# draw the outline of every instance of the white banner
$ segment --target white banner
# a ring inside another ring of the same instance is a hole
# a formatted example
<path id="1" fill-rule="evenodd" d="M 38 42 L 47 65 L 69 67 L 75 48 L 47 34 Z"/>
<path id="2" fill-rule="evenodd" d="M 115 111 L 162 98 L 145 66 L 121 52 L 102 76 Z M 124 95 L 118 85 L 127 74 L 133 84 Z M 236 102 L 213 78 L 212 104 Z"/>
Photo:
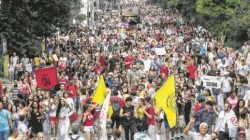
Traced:
<path id="1" fill-rule="evenodd" d="M 204 75 L 205 76 L 201 76 L 201 81 L 203 82 L 203 86 L 206 88 L 221 88 L 221 78 L 219 77 L 214 76 L 210 76 Z"/>
<path id="2" fill-rule="evenodd" d="M 155 48 L 155 53 L 158 55 L 165 55 L 166 53 L 166 52 L 165 48 Z"/>
<path id="3" fill-rule="evenodd" d="M 107 121 L 107 117 L 109 104 L 110 98 L 110 91 L 106 96 L 106 97 L 103 104 L 100 114 L 100 119 L 101 125 L 100 123 L 101 131 L 101 138 L 99 139 L 104 140 L 108 140 L 107 135 L 106 125 Z"/>

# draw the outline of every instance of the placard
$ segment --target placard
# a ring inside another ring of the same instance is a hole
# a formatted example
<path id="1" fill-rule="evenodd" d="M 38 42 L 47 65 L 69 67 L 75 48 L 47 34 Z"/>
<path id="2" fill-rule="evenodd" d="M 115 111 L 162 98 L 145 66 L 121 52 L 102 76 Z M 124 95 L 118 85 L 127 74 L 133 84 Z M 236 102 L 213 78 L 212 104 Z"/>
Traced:
<path id="1" fill-rule="evenodd" d="M 155 53 L 158 55 L 165 55 L 166 53 L 166 52 L 165 48 L 155 48 Z"/>
<path id="2" fill-rule="evenodd" d="M 204 75 L 205 76 L 201 76 L 201 80 L 203 84 L 204 87 L 207 88 L 221 88 L 221 78 L 219 77 L 214 76 L 210 76 Z"/>

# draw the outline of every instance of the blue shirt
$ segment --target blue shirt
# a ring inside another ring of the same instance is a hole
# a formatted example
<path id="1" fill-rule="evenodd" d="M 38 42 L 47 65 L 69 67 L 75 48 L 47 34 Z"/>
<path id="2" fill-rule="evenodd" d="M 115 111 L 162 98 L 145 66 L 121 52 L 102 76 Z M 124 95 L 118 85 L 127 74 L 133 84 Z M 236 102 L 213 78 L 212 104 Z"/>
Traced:
<path id="1" fill-rule="evenodd" d="M 0 112 L 0 132 L 3 131 L 9 130 L 9 123 L 10 115 L 9 111 L 8 111 L 4 109 L 3 108 Z"/>

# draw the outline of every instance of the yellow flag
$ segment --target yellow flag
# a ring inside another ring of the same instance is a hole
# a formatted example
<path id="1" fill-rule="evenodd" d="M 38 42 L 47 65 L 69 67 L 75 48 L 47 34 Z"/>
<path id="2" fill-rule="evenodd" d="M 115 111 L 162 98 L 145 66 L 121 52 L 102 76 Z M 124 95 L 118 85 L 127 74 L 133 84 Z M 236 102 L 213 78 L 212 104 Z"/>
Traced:
<path id="1" fill-rule="evenodd" d="M 93 102 L 97 104 L 102 105 L 105 99 L 107 92 L 107 90 L 103 76 L 102 74 L 99 79 L 99 82 L 95 91 L 94 94 L 92 101 Z"/>
<path id="2" fill-rule="evenodd" d="M 156 107 L 160 107 L 165 113 L 166 114 L 168 123 L 170 128 L 174 127 L 176 124 L 176 103 L 175 88 L 175 84 L 174 75 L 171 75 L 163 85 L 157 92 L 154 98 L 155 98 L 155 101 Z"/>
<path id="3" fill-rule="evenodd" d="M 109 118 L 111 118 L 111 117 L 113 113 L 113 109 L 111 104 L 109 104 L 108 113 Z"/>

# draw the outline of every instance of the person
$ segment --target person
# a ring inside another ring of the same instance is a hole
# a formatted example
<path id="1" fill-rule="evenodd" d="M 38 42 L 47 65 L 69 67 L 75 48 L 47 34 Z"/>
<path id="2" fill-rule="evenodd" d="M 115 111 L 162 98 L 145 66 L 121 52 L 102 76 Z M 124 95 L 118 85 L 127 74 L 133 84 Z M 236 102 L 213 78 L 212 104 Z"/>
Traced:
<path id="1" fill-rule="evenodd" d="M 9 136 L 9 132 L 12 127 L 11 122 L 10 112 L 5 109 L 3 109 L 3 103 L 4 102 L 0 101 L 0 125 L 1 123 L 0 128 L 0 140 L 7 140 Z"/>
<path id="2" fill-rule="evenodd" d="M 41 132 L 40 131 L 37 135 L 36 140 L 45 140 L 45 137 L 43 133 Z"/>
<path id="3" fill-rule="evenodd" d="M 136 127 L 135 125 L 136 123 L 135 118 L 134 114 L 135 116 L 135 111 L 134 106 L 131 105 L 132 99 L 131 97 L 127 97 L 125 101 L 126 101 L 126 105 L 122 107 L 120 111 L 120 115 L 122 119 L 122 125 L 124 129 L 125 133 L 125 140 L 134 140 L 134 135 L 136 131 Z"/>
<path id="4" fill-rule="evenodd" d="M 117 129 L 121 130 L 120 126 L 121 122 L 121 119 L 119 115 L 121 107 L 125 105 L 123 104 L 125 104 L 123 99 L 118 96 L 118 90 L 114 90 L 113 95 L 110 102 L 113 110 L 113 113 L 111 117 L 112 123 L 111 128 L 115 127 L 113 126 L 116 125 L 116 129 Z"/>
<path id="5" fill-rule="evenodd" d="M 38 132 L 43 132 L 43 127 L 42 122 L 44 117 L 43 114 L 40 109 L 39 102 L 35 101 L 33 102 L 32 103 L 32 109 L 30 113 L 29 112 L 30 120 L 29 118 L 29 123 L 28 127 L 31 128 L 31 133 L 33 137 L 37 137 L 36 136 Z"/>
<path id="6" fill-rule="evenodd" d="M 213 132 L 211 135 L 211 140 L 219 140 L 218 135 L 216 132 Z"/>
<path id="7" fill-rule="evenodd" d="M 6 140 L 17 140 L 18 136 L 18 130 L 16 128 L 12 128 L 10 133 L 10 137 Z"/>
<path id="8" fill-rule="evenodd" d="M 228 96 L 226 101 L 231 104 L 233 110 L 235 108 L 237 104 L 239 99 L 238 100 L 237 91 L 233 91 L 231 92 L 229 98 Z"/>
<path id="9" fill-rule="evenodd" d="M 242 99 L 241 98 L 234 109 L 234 111 L 238 120 L 238 124 L 239 128 L 244 129 L 250 128 L 249 127 L 249 110 L 248 110 L 246 106 L 245 108 L 245 100 Z"/>
<path id="10" fill-rule="evenodd" d="M 201 124 L 199 123 L 205 122 L 207 122 L 205 123 L 209 126 L 208 129 L 208 133 L 211 134 L 211 133 L 214 128 L 215 123 L 216 119 L 216 117 L 217 117 L 215 112 L 212 107 L 213 107 L 213 102 L 209 101 L 207 101 L 204 109 L 199 110 L 194 116 L 196 119 L 196 127 L 197 127 Z M 198 131 L 198 128 L 197 129 Z"/>
<path id="11" fill-rule="evenodd" d="M 51 103 L 50 102 L 49 111 L 49 117 L 50 125 L 52 129 L 51 131 L 52 133 L 52 137 L 53 137 L 55 138 L 57 134 L 57 131 L 59 119 L 56 115 L 59 102 L 58 96 L 54 96 L 54 97 Z"/>
<path id="12" fill-rule="evenodd" d="M 19 127 L 18 126 L 18 119 L 19 115 L 17 111 L 17 107 L 14 105 L 13 104 L 11 110 L 11 114 L 12 126 L 15 128 Z"/>
<path id="13" fill-rule="evenodd" d="M 148 125 L 146 123 L 145 114 L 144 116 L 145 104 L 145 100 L 144 98 L 140 98 L 138 101 L 138 106 L 137 104 L 135 115 L 137 123 L 137 130 L 139 126 L 141 130 L 142 128 L 142 131 L 146 131 L 148 129 Z"/>
<path id="14" fill-rule="evenodd" d="M 69 136 L 68 140 L 84 140 L 84 138 L 79 135 L 78 134 L 79 130 L 79 126 L 77 125 L 72 125 L 72 133 L 74 133 L 70 136 Z"/>
<path id="15" fill-rule="evenodd" d="M 219 132 L 219 134 L 218 138 L 222 140 L 232 140 L 236 139 L 237 128 L 237 124 L 238 124 L 236 116 L 234 112 L 231 108 L 232 108 L 232 105 L 229 103 L 225 103 L 224 108 L 224 110 L 219 113 L 218 118 L 216 122 L 215 128 L 215 132 Z"/>
<path id="16" fill-rule="evenodd" d="M 196 78 L 197 78 L 197 68 L 194 64 L 194 60 L 191 60 L 189 64 L 191 64 L 187 67 L 187 71 L 189 79 L 192 80 L 193 84 L 194 83 Z"/>
<path id="17" fill-rule="evenodd" d="M 206 123 L 202 122 L 199 126 L 199 132 L 196 132 L 190 131 L 192 125 L 194 125 L 195 121 L 195 119 L 193 118 L 191 118 L 190 121 L 184 129 L 183 133 L 187 135 L 193 139 L 191 140 L 211 140 L 211 135 L 210 135 L 207 133 L 208 129 L 208 125 Z"/>
<path id="18" fill-rule="evenodd" d="M 145 104 L 146 104 L 145 108 L 144 113 L 146 117 L 146 122 L 148 126 L 148 131 L 147 129 L 149 137 L 153 140 L 156 140 L 156 125 L 155 110 L 152 104 L 151 103 L 151 97 L 146 97 L 145 100 Z"/>
<path id="19" fill-rule="evenodd" d="M 18 129 L 17 127 L 17 129 L 19 134 L 18 137 L 20 139 L 28 139 L 29 137 L 29 131 L 27 125 L 25 123 L 25 115 L 19 115 Z"/>
<path id="20" fill-rule="evenodd" d="M 69 107 L 68 106 L 66 99 L 62 98 L 61 100 L 60 98 L 59 104 L 57 109 L 57 113 L 56 115 L 59 119 L 59 125 L 58 123 L 59 132 L 59 136 L 60 140 L 67 140 L 68 136 L 68 131 L 70 126 L 70 122 L 69 117 L 71 112 Z"/>
<path id="21" fill-rule="evenodd" d="M 70 106 L 73 110 L 76 106 L 76 104 L 78 93 L 78 88 L 75 84 L 73 79 L 71 79 L 70 78 L 69 83 L 66 87 L 66 90 L 68 94 L 68 98 L 69 96 L 72 100 L 73 98 L 73 106 L 72 107 Z"/>
<path id="22" fill-rule="evenodd" d="M 93 107 L 90 105 L 85 105 L 83 109 L 83 116 L 82 121 L 84 125 L 85 139 L 87 140 L 91 140 L 93 136 L 94 127 L 94 123 L 95 119 L 92 113 L 92 112 L 94 108 L 95 107 Z"/>
<path id="23" fill-rule="evenodd" d="M 29 95 L 31 92 L 30 86 L 27 80 L 28 79 L 23 79 L 23 82 L 20 88 L 20 92 L 23 96 L 24 97 L 24 101 L 27 102 L 29 97 Z"/>
<path id="24" fill-rule="evenodd" d="M 233 82 L 231 78 L 230 76 L 229 78 L 229 72 L 224 72 L 224 76 L 221 80 L 221 92 L 223 93 L 224 97 L 225 100 L 229 95 L 230 91 L 231 93 Z"/>

